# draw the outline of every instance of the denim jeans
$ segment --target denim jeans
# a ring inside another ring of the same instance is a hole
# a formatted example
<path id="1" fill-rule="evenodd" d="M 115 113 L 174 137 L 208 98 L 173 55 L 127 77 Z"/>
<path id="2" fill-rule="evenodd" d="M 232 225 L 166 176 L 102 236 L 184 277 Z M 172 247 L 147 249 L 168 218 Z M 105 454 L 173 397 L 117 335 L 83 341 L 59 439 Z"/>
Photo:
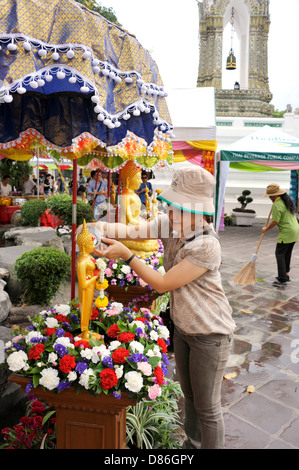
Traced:
<path id="1" fill-rule="evenodd" d="M 184 394 L 185 410 L 185 431 L 192 448 L 211 449 L 219 449 L 224 447 L 224 427 L 221 406 L 221 388 L 223 376 L 230 351 L 232 335 L 213 334 L 193 336 L 184 334 L 175 328 L 174 333 L 174 351 L 177 370 L 182 390 Z"/>

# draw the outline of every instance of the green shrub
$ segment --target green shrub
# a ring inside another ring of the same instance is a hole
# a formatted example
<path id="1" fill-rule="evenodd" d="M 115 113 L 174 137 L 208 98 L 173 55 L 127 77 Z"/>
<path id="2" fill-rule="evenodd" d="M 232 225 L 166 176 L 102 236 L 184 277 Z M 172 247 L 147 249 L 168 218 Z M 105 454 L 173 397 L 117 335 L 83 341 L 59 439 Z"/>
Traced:
<path id="1" fill-rule="evenodd" d="M 24 203 L 21 208 L 21 216 L 22 222 L 21 220 L 22 225 L 38 226 L 39 219 L 46 210 L 47 209 L 47 205 L 45 201 L 38 199 L 34 200 L 30 200 Z"/>
<path id="2" fill-rule="evenodd" d="M 69 255 L 55 248 L 49 247 L 41 247 L 29 251 L 22 254 L 15 262 L 15 271 L 18 278 L 23 284 L 23 292 L 22 300 L 26 303 L 45 305 L 50 302 L 59 289 L 60 285 L 65 282 L 70 272 L 71 264 L 71 259 Z"/>
<path id="3" fill-rule="evenodd" d="M 51 212 L 53 214 L 59 217 L 62 221 L 62 225 L 72 226 L 72 199 L 70 196 L 63 194 L 59 194 L 47 199 L 47 205 Z M 77 225 L 82 225 L 84 218 L 87 222 L 91 222 L 94 218 L 92 207 L 88 204 L 78 199 L 77 204 Z"/>

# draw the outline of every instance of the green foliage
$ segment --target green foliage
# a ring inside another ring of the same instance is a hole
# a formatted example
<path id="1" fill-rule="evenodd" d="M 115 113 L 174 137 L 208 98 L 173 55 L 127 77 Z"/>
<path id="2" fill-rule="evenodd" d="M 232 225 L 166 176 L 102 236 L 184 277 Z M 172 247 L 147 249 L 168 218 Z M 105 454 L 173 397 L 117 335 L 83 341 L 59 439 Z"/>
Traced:
<path id="1" fill-rule="evenodd" d="M 89 9 L 98 13 L 104 17 L 109 21 L 117 25 L 117 26 L 121 26 L 121 25 L 118 21 L 115 13 L 112 7 L 105 7 L 100 4 L 95 0 L 76 0 L 80 3 L 85 6 Z"/>
<path id="2" fill-rule="evenodd" d="M 22 162 L 11 160 L 7 158 L 0 161 L 0 175 L 1 181 L 6 174 L 11 178 L 9 183 L 11 186 L 16 188 L 16 190 L 21 189 L 21 178 L 27 173 L 32 175 L 33 170 L 28 162 Z"/>
<path id="3" fill-rule="evenodd" d="M 271 117 L 276 118 L 283 118 L 285 113 L 286 113 L 286 110 L 279 111 L 278 109 L 274 109 L 274 110 Z"/>
<path id="4" fill-rule="evenodd" d="M 22 220 L 21 221 L 22 225 L 38 226 L 39 219 L 44 212 L 46 211 L 47 207 L 47 205 L 45 201 L 36 199 L 37 200 L 30 200 L 24 203 L 21 208 L 21 216 Z"/>
<path id="5" fill-rule="evenodd" d="M 58 291 L 61 284 L 65 282 L 70 272 L 71 264 L 71 259 L 69 255 L 57 249 L 50 247 L 41 247 L 29 251 L 22 254 L 15 262 L 15 271 L 19 280 L 22 282 L 24 291 L 22 300 L 27 303 L 44 305 L 49 303 Z"/>
<path id="6" fill-rule="evenodd" d="M 242 203 L 241 204 L 241 209 L 244 210 L 248 204 L 252 202 L 254 200 L 249 196 L 251 193 L 252 192 L 248 190 L 244 190 L 242 193 L 242 195 L 237 198 L 238 202 Z"/>
<path id="7" fill-rule="evenodd" d="M 61 225 L 66 225 L 71 227 L 72 223 L 72 198 L 65 194 L 59 194 L 47 199 L 47 205 L 51 212 L 53 214 L 59 217 L 62 221 Z M 84 218 L 87 222 L 91 222 L 94 218 L 92 207 L 87 203 L 77 199 L 77 225 L 83 224 Z"/>
<path id="8" fill-rule="evenodd" d="M 179 440 L 180 438 L 181 424 L 179 414 L 178 400 L 182 397 L 182 392 L 179 383 L 169 379 L 167 384 L 162 386 L 163 391 L 161 396 L 154 400 L 142 400 L 135 405 L 127 408 L 127 422 L 126 426 L 127 444 L 134 446 L 140 449 L 149 449 L 153 448 L 168 449 L 180 448 Z"/>

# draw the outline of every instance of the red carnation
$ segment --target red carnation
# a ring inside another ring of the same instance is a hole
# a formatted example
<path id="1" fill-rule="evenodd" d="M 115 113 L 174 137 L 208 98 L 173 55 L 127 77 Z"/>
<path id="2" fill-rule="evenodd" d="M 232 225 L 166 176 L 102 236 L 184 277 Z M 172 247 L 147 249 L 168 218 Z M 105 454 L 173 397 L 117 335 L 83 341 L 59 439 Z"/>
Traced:
<path id="1" fill-rule="evenodd" d="M 118 348 L 112 353 L 112 357 L 113 361 L 117 364 L 122 364 L 126 362 L 126 359 L 124 359 L 130 355 L 130 354 L 128 350 L 124 348 Z"/>
<path id="2" fill-rule="evenodd" d="M 85 349 L 91 349 L 88 341 L 83 340 L 79 340 L 74 343 L 75 348 L 80 347 L 84 348 Z"/>
<path id="3" fill-rule="evenodd" d="M 157 366 L 154 371 L 154 375 L 156 378 L 156 383 L 161 386 L 163 384 L 164 380 L 163 372 L 161 368 L 158 366 Z"/>
<path id="4" fill-rule="evenodd" d="M 119 335 L 117 339 L 121 342 L 123 343 L 127 343 L 134 340 L 135 339 L 135 335 L 132 333 L 128 332 L 124 332 Z"/>
<path id="5" fill-rule="evenodd" d="M 133 309 L 132 310 L 136 312 L 140 311 L 139 310 L 137 307 L 133 307 Z"/>
<path id="6" fill-rule="evenodd" d="M 107 368 L 103 370 L 103 371 L 99 373 L 101 380 L 101 387 L 105 390 L 112 388 L 116 385 L 117 385 L 118 381 L 116 374 L 114 370 L 114 369 Z"/>
<path id="7" fill-rule="evenodd" d="M 166 354 L 167 352 L 167 346 L 164 340 L 160 338 L 158 338 L 157 343 L 162 350 L 163 351 L 161 352 Z"/>
<path id="8" fill-rule="evenodd" d="M 74 341 L 73 335 L 69 332 L 65 332 L 64 337 L 68 337 L 70 340 L 72 344 Z"/>
<path id="9" fill-rule="evenodd" d="M 56 333 L 56 329 L 54 328 L 46 328 L 46 335 L 52 337 L 52 335 Z"/>
<path id="10" fill-rule="evenodd" d="M 99 310 L 95 308 L 93 308 L 92 311 L 91 320 L 96 320 L 98 318 L 99 314 Z"/>
<path id="11" fill-rule="evenodd" d="M 29 354 L 29 359 L 35 359 L 33 360 L 39 359 L 41 354 L 44 352 L 45 348 L 43 344 L 39 343 L 38 343 L 30 349 Z"/>
<path id="12" fill-rule="evenodd" d="M 120 332 L 120 330 L 117 324 L 115 324 L 111 326 L 107 331 L 107 335 L 112 338 L 117 338 L 117 337 Z"/>
<path id="13" fill-rule="evenodd" d="M 66 355 L 62 357 L 59 364 L 59 368 L 63 373 L 68 374 L 76 365 L 75 357 L 70 355 Z"/>
<path id="14" fill-rule="evenodd" d="M 144 317 L 136 317 L 135 320 L 136 322 L 137 320 L 142 322 L 145 323 L 147 321 L 149 321 Z"/>
<path id="15" fill-rule="evenodd" d="M 56 314 L 54 318 L 58 321 L 62 323 L 67 323 L 69 324 L 70 322 L 68 318 L 64 315 L 60 314 Z"/>

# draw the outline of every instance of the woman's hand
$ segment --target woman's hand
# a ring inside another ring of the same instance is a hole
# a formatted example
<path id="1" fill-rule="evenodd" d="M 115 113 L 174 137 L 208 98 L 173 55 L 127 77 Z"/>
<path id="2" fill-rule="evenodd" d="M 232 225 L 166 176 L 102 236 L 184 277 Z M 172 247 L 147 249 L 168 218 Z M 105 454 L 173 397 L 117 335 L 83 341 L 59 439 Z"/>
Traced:
<path id="1" fill-rule="evenodd" d="M 267 227 L 263 227 L 262 229 L 262 233 L 265 233 L 267 231 Z"/>
<path id="2" fill-rule="evenodd" d="M 101 246 L 101 250 L 95 249 L 93 253 L 98 256 L 100 257 L 104 257 L 110 260 L 121 258 L 125 260 L 129 259 L 132 254 L 130 250 L 124 245 L 120 242 L 119 241 L 103 237 L 102 236 L 101 241 L 102 242 L 108 245 L 109 245 L 106 249 Z"/>

